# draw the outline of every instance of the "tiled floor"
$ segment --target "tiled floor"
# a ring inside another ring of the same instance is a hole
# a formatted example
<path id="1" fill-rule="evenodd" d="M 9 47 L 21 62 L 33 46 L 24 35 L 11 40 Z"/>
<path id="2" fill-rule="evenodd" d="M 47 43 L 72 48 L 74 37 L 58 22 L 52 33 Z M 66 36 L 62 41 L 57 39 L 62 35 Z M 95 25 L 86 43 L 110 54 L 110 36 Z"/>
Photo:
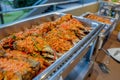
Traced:
<path id="1" fill-rule="evenodd" d="M 97 61 L 94 65 L 93 71 L 91 75 L 88 79 L 89 80 L 120 80 L 120 63 L 117 62 L 113 59 L 109 57 L 108 57 L 102 50 L 98 52 L 98 55 L 96 61 Z M 117 31 L 113 31 L 113 32 L 110 38 L 104 46 L 104 49 L 112 48 L 116 48 L 119 47 L 120 49 L 120 41 L 117 40 L 117 36 L 118 32 Z M 97 63 L 98 62 L 100 62 L 105 63 L 110 70 L 110 72 L 111 73 L 107 74 L 103 72 L 102 72 Z M 106 63 L 106 60 L 109 60 L 109 64 Z"/>

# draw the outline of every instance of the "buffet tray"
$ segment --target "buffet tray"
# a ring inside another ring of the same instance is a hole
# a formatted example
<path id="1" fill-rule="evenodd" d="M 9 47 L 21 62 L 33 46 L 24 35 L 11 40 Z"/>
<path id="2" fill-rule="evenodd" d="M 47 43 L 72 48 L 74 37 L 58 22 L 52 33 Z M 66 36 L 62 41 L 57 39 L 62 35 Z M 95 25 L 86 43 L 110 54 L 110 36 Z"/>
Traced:
<path id="1" fill-rule="evenodd" d="M 90 47 L 90 44 L 97 39 L 98 36 L 101 31 L 104 27 L 106 25 L 102 25 L 104 24 L 89 21 L 89 23 L 87 20 L 87 22 L 83 19 L 82 18 L 78 18 L 74 16 L 76 18 L 82 22 L 86 26 L 91 26 L 93 28 L 88 35 L 87 35 L 81 40 L 76 44 L 68 51 L 58 59 L 46 69 L 35 77 L 34 80 L 58 80 L 58 79 L 62 74 L 66 73 L 65 70 L 69 68 L 69 71 L 73 69 L 72 68 L 68 67 L 72 65 L 72 64 L 76 65 L 77 63 L 76 59 L 79 60 L 86 54 Z M 36 25 L 40 24 L 44 22 L 53 21 L 66 14 L 60 13 L 53 13 L 51 14 L 39 16 L 37 16 L 30 18 L 18 21 L 17 21 L 13 23 L 8 24 L 0 26 L 0 39 L 1 39 L 13 33 L 26 30 L 26 29 L 34 27 Z"/>
<path id="2" fill-rule="evenodd" d="M 100 43 L 99 50 L 101 48 L 108 39 L 111 33 L 115 28 L 117 23 L 117 20 L 114 18 L 103 16 L 89 12 L 86 12 L 86 13 L 80 16 L 80 17 L 85 19 L 89 21 L 92 21 L 103 24 L 105 25 L 104 29 L 102 31 L 99 36 L 100 36 Z M 105 23 L 94 20 L 89 19 L 84 16 L 86 16 L 90 14 L 96 15 L 103 18 L 104 19 L 105 18 L 110 20 L 111 22 L 111 24 L 105 24 Z"/>
<path id="3" fill-rule="evenodd" d="M 113 24 L 115 24 L 116 20 L 115 18 L 108 17 L 97 14 L 89 12 L 87 12 L 83 14 L 80 16 L 89 20 L 92 20 L 85 17 L 88 16 L 90 14 L 91 14 L 95 15 L 104 19 L 109 19 L 111 23 L 112 24 L 108 24 L 94 20 L 91 21 L 93 21 L 104 24 L 106 24 L 106 27 L 103 29 L 108 30 L 109 26 L 114 27 Z"/>

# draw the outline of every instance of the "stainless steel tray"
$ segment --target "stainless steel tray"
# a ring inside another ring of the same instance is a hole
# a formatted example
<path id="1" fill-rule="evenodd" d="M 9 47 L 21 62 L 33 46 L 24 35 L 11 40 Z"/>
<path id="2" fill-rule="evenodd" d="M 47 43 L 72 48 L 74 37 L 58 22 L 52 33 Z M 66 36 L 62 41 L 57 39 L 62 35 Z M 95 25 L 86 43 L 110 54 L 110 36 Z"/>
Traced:
<path id="1" fill-rule="evenodd" d="M 109 38 L 110 35 L 115 28 L 117 23 L 117 20 L 114 18 L 103 16 L 96 14 L 88 12 L 86 12 L 86 13 L 80 16 L 80 17 L 85 19 L 89 21 L 92 21 L 103 24 L 105 25 L 104 29 L 102 31 L 99 36 L 100 36 L 99 41 L 99 48 L 97 49 L 101 49 L 102 47 Z M 90 14 L 93 14 L 99 16 L 110 20 L 112 24 L 107 24 L 93 20 L 86 18 L 84 17 Z"/>
<path id="2" fill-rule="evenodd" d="M 91 21 L 93 21 L 99 23 L 107 25 L 104 27 L 105 32 L 104 30 L 103 34 L 106 35 L 109 31 L 113 31 L 114 27 L 115 29 L 116 23 L 116 19 L 114 18 L 104 16 L 98 15 L 100 14 L 96 14 L 89 12 L 87 12 L 83 14 L 79 17 L 82 17 Z M 112 24 L 105 24 L 105 23 L 94 20 L 89 19 L 84 16 L 90 15 L 88 14 L 93 14 L 103 18 L 109 19 L 110 20 Z"/>
<path id="3" fill-rule="evenodd" d="M 58 78 L 62 75 L 69 72 L 66 71 L 68 70 L 66 69 L 72 70 L 72 67 L 69 67 L 73 65 L 73 64 L 76 65 L 79 60 L 86 54 L 90 47 L 89 47 L 92 42 L 97 39 L 98 36 L 101 31 L 104 27 L 104 25 L 100 23 L 92 22 L 87 22 L 83 19 L 75 17 L 76 18 L 81 21 L 82 21 L 84 25 L 88 25 L 94 28 L 90 33 L 81 40 L 72 48 L 63 55 L 58 59 L 51 65 L 41 73 L 37 75 L 34 79 L 35 80 L 58 80 Z M 10 34 L 21 31 L 25 30 L 27 28 L 35 27 L 32 25 L 37 25 L 42 23 L 45 22 L 49 21 L 53 21 L 58 18 L 66 14 L 60 13 L 54 13 L 52 14 L 51 14 L 39 16 L 34 17 L 27 19 L 19 21 L 9 24 L 1 26 L 0 27 L 3 27 L 1 28 L 0 29 L 0 39 L 1 39 L 9 35 Z"/>

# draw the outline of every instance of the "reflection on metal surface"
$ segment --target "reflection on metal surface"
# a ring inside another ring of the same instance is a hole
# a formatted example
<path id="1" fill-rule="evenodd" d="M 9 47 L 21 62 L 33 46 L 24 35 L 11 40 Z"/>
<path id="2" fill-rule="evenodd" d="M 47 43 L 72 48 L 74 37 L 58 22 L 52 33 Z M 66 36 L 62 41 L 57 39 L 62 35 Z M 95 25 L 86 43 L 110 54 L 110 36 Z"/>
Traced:
<path id="1" fill-rule="evenodd" d="M 65 80 L 84 80 L 86 76 L 89 75 L 89 73 L 92 70 L 93 62 L 90 61 L 86 61 L 86 58 L 82 58 L 82 60 L 78 62 L 78 64 L 74 67 L 74 69 L 68 74 L 68 76 L 65 78 Z M 88 74 L 87 73 L 88 73 Z M 86 74 L 87 74 L 87 75 Z"/>

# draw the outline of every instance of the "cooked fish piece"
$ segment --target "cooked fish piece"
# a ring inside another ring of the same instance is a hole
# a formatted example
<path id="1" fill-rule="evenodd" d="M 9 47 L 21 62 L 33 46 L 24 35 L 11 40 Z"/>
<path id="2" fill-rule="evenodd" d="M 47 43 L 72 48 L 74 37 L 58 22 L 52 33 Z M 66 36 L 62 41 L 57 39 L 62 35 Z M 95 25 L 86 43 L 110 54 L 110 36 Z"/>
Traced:
<path id="1" fill-rule="evenodd" d="M 28 37 L 27 37 L 23 40 L 18 40 L 13 43 L 13 47 L 14 49 L 22 51 L 28 53 L 35 51 L 37 50 L 34 48 L 33 41 Z"/>
<path id="2" fill-rule="evenodd" d="M 19 51 L 15 50 L 10 51 L 12 50 L 7 50 L 5 56 L 6 57 L 11 59 L 20 60 L 24 61 L 30 64 L 30 68 L 31 67 L 33 71 L 35 71 L 34 75 L 35 74 L 37 74 L 39 70 L 41 70 L 42 68 L 42 70 L 50 65 L 50 63 L 42 57 L 41 57 L 39 53 L 35 53 L 27 54 L 24 52 Z M 15 54 L 16 54 L 16 55 L 15 56 Z"/>
<path id="3" fill-rule="evenodd" d="M 64 22 L 68 21 L 73 18 L 71 14 L 66 14 L 68 15 L 65 15 L 55 21 L 56 25 L 59 25 Z"/>
<path id="4" fill-rule="evenodd" d="M 25 31 L 21 31 L 17 33 L 15 33 L 11 36 L 14 37 L 15 40 L 22 40 L 29 36 L 40 36 L 39 30 L 36 28 L 32 28 L 30 29 L 26 29 Z"/>
<path id="5" fill-rule="evenodd" d="M 84 25 L 84 23 L 74 18 L 69 21 L 65 22 L 64 22 L 59 26 L 65 29 L 66 29 L 77 30 L 75 29 L 83 30 L 92 29 L 88 26 Z"/>
<path id="6" fill-rule="evenodd" d="M 72 26 L 68 23 L 67 22 L 62 24 L 61 23 L 60 28 L 61 28 L 68 31 L 73 32 L 74 32 L 75 36 L 79 38 L 80 40 L 81 38 L 80 37 L 81 35 L 85 35 L 79 28 Z"/>
<path id="7" fill-rule="evenodd" d="M 65 30 L 67 30 L 73 32 L 74 32 L 75 35 L 80 39 L 84 38 L 82 37 L 89 33 L 90 29 L 91 30 L 90 26 L 89 28 L 84 26 L 82 23 L 83 22 L 78 21 L 78 20 L 73 18 L 73 19 L 70 20 L 70 21 L 62 23 L 63 24 L 59 25 L 59 27 Z"/>
<path id="8" fill-rule="evenodd" d="M 33 68 L 33 70 L 37 72 L 38 70 L 39 72 L 40 67 L 40 63 L 34 59 L 34 58 L 28 55 L 23 52 L 16 50 L 6 50 L 6 52 L 4 56 L 4 57 L 12 59 L 21 60 L 22 60 L 30 64 L 31 68 Z"/>
<path id="9" fill-rule="evenodd" d="M 49 45 L 45 40 L 46 39 L 41 38 L 43 37 L 40 37 L 32 39 L 33 41 L 35 46 L 39 52 L 44 53 L 45 51 L 44 57 L 49 57 L 50 58 L 54 60 L 57 59 L 56 53 Z M 43 56 L 42 54 L 41 56 Z M 45 55 L 46 53 L 46 56 Z M 54 57 L 51 57 L 52 56 Z"/>
<path id="10" fill-rule="evenodd" d="M 61 39 L 71 42 L 72 44 L 76 44 L 79 40 L 79 39 L 75 34 L 74 32 L 60 28 L 55 28 L 57 29 L 54 29 L 50 32 L 47 34 L 55 37 L 59 37 Z"/>
<path id="11" fill-rule="evenodd" d="M 52 49 L 48 44 L 42 37 L 29 36 L 27 37 L 23 40 L 19 40 L 14 43 L 14 49 L 18 50 L 23 51 L 28 54 L 32 54 L 36 52 L 40 54 L 41 56 L 49 58 L 54 61 L 58 58 L 57 57 L 55 54 L 57 53 L 53 50 Z M 41 53 L 46 53 L 44 55 Z"/>
<path id="12" fill-rule="evenodd" d="M 52 29 L 56 27 L 56 24 L 53 22 L 48 22 L 44 23 L 40 25 L 35 28 L 36 29 L 39 31 L 39 35 L 43 36 L 47 34 L 45 33 L 47 33 L 52 30 Z"/>
<path id="13" fill-rule="evenodd" d="M 13 49 L 13 44 L 15 40 L 13 37 L 14 36 L 10 36 L 8 37 L 4 37 L 6 38 L 2 39 L 0 43 L 2 47 L 6 49 L 10 48 Z"/>
<path id="14" fill-rule="evenodd" d="M 50 66 L 51 63 L 49 62 L 48 61 L 45 57 L 42 56 L 38 53 L 33 53 L 35 54 L 31 54 L 29 55 L 33 56 L 34 59 L 40 62 L 41 67 L 40 72 L 41 72 L 49 66 Z"/>
<path id="15" fill-rule="evenodd" d="M 18 61 L 18 60 L 4 58 L 0 58 L 0 68 L 4 73 L 5 71 L 4 78 L 4 79 L 9 80 L 16 80 L 13 78 L 19 77 L 17 76 L 15 77 L 13 76 L 14 77 L 10 76 L 11 74 L 12 73 L 15 73 L 13 74 L 18 73 L 21 75 L 22 79 L 22 80 L 31 80 L 33 78 L 34 74 L 33 75 L 34 72 L 30 66 L 31 65 L 21 60 Z M 7 75 L 7 72 L 11 72 L 11 73 L 8 73 Z M 21 79 L 17 79 L 20 80 L 21 80 Z"/>
<path id="16" fill-rule="evenodd" d="M 85 29 L 85 27 L 82 22 L 74 18 L 69 21 L 71 29 L 72 27 L 76 28 L 80 28 L 78 29 L 83 30 Z"/>
<path id="17" fill-rule="evenodd" d="M 14 73 L 10 71 L 3 71 L 3 78 L 0 80 L 26 80 L 22 78 L 21 74 L 17 73 Z M 31 79 L 30 77 L 29 79 Z M 28 78 L 27 77 L 27 79 L 28 79 Z"/>
<path id="18" fill-rule="evenodd" d="M 30 36 L 27 37 L 23 40 L 19 40 L 14 43 L 14 49 L 17 49 L 22 51 L 29 52 L 40 51 L 44 50 L 44 48 L 49 47 L 49 46 L 46 42 L 45 40 L 40 37 Z M 52 52 L 52 50 L 49 51 Z M 45 49 L 45 51 L 46 50 L 48 49 Z"/>
<path id="19" fill-rule="evenodd" d="M 60 38 L 60 37 L 54 35 L 54 33 L 52 34 L 53 33 L 49 34 L 45 37 L 47 42 L 48 42 L 48 43 L 52 48 L 53 49 L 57 52 L 59 53 L 63 53 L 69 50 L 73 45 L 71 42 Z"/>
<path id="20" fill-rule="evenodd" d="M 66 30 L 75 30 L 84 29 L 84 26 L 79 22 L 75 19 L 71 19 L 71 20 L 67 22 L 63 22 L 59 27 L 60 27 Z"/>
<path id="21" fill-rule="evenodd" d="M 39 31 L 39 30 L 35 28 L 30 28 L 32 29 L 26 29 L 23 33 L 23 37 L 25 37 L 21 39 L 23 39 L 29 36 L 40 36 Z"/>

